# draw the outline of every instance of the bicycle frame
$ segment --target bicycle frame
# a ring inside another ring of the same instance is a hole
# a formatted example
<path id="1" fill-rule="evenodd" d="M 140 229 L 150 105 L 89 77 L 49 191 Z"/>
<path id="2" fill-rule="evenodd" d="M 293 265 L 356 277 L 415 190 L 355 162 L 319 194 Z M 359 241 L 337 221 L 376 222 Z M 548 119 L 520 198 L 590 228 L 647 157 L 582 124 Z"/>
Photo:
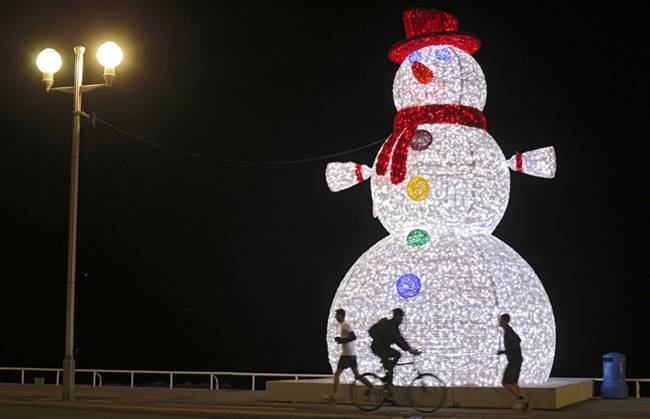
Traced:
<path id="1" fill-rule="evenodd" d="M 434 374 L 422 371 L 417 365 L 416 358 L 408 362 L 396 363 L 393 367 L 393 369 L 399 366 L 412 365 L 413 377 L 410 385 L 405 385 L 410 404 L 417 410 L 426 413 L 432 413 L 443 405 L 446 397 L 445 384 Z M 354 379 L 355 381 L 350 389 L 350 397 L 353 403 L 362 411 L 370 411 L 378 409 L 386 399 L 394 403 L 393 396 L 396 389 L 393 385 L 386 380 L 386 368 L 381 369 L 385 371 L 383 376 L 373 373 L 364 373 Z M 365 392 L 366 399 L 363 403 L 358 401 L 362 399 L 357 398 L 357 391 Z M 368 389 L 368 380 L 372 381 L 373 376 L 376 381 L 379 388 L 375 387 L 374 391 L 372 386 Z M 427 400 L 422 405 L 422 400 L 419 396 L 424 395 Z M 432 387 L 438 387 L 440 390 L 426 390 Z M 366 387 L 357 387 L 359 382 Z M 423 380 L 428 380 L 430 384 L 425 384 Z"/>
<path id="2" fill-rule="evenodd" d="M 422 374 L 422 372 L 419 367 L 418 369 L 417 362 L 417 357 L 420 355 L 412 355 L 412 361 L 407 362 L 403 362 L 395 364 L 394 368 L 401 366 L 412 365 L 412 371 L 416 373 L 415 376 Z M 381 369 L 384 374 L 381 378 L 384 380 L 386 376 L 386 369 L 382 367 Z"/>

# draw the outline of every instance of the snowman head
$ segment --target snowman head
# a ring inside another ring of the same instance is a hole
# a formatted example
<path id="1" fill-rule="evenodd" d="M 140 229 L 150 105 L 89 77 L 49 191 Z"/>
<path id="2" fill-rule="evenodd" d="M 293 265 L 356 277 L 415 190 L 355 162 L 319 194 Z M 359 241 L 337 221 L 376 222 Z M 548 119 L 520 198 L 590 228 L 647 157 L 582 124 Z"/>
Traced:
<path id="1" fill-rule="evenodd" d="M 458 19 L 454 16 L 438 10 L 426 8 L 412 8 L 404 11 L 403 20 L 406 38 L 392 46 L 389 51 L 389 59 L 400 66 L 395 78 L 393 88 L 394 101 L 398 110 L 418 106 L 440 104 L 461 105 L 473 107 L 482 110 L 486 100 L 486 87 L 484 75 L 480 67 L 471 55 L 478 51 L 481 42 L 470 34 L 459 31 Z"/>
<path id="2" fill-rule="evenodd" d="M 452 104 L 468 106 L 482 110 L 485 104 L 487 92 L 485 78 L 481 68 L 471 55 L 462 50 L 451 45 L 432 45 L 411 52 L 401 64 L 395 76 L 393 87 L 393 97 L 397 110 L 418 106 L 437 104 Z"/>

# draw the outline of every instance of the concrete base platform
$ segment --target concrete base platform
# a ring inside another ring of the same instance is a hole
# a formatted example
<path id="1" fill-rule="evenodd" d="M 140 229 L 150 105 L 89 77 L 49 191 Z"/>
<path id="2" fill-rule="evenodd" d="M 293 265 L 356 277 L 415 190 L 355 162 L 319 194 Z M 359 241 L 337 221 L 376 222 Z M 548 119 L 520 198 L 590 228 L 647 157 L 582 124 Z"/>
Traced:
<path id="1" fill-rule="evenodd" d="M 593 398 L 593 383 L 592 379 L 576 378 L 550 378 L 546 383 L 532 386 L 523 386 L 524 391 L 535 409 L 548 409 L 555 410 Z M 267 381 L 266 386 L 266 396 L 269 401 L 319 403 L 327 403 L 320 395 L 331 393 L 332 383 L 332 378 L 322 378 L 324 379 Z M 448 387 L 444 407 L 479 408 L 511 408 L 516 401 L 504 388 L 497 387 L 460 386 L 458 387 Z M 349 397 L 351 384 L 340 384 L 338 392 L 338 403 L 350 403 Z M 409 406 L 405 387 L 398 387 L 395 398 L 399 405 Z"/>

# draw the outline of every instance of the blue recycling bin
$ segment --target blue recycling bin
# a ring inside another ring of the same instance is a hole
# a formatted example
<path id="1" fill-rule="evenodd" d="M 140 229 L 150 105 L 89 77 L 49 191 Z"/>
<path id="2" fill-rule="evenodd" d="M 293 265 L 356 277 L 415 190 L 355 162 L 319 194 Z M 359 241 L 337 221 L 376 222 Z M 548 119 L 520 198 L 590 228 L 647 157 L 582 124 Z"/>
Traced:
<path id="1" fill-rule="evenodd" d="M 628 395 L 628 388 L 626 382 L 626 366 L 625 355 L 618 353 L 609 353 L 602 356 L 603 368 L 603 381 L 601 389 L 601 394 L 603 398 L 626 398 Z"/>

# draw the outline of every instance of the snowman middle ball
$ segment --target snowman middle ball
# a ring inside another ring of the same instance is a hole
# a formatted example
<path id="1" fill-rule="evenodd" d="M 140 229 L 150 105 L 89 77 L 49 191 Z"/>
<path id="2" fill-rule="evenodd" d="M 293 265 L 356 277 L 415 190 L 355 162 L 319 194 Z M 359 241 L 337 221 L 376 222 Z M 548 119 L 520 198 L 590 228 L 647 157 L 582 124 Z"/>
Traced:
<path id="1" fill-rule="evenodd" d="M 504 156 L 494 139 L 484 130 L 461 125 L 443 124 L 425 124 L 419 126 L 412 140 L 408 155 L 406 177 L 403 182 L 396 184 L 391 183 L 390 175 L 371 177 L 371 186 L 374 211 L 386 229 L 392 234 L 405 235 L 416 229 L 423 229 L 429 234 L 436 234 L 445 231 L 454 231 L 459 234 L 491 233 L 503 217 L 509 198 L 510 180 L 509 170 Z M 422 143 L 427 134 L 433 139 L 425 149 L 416 150 L 412 145 Z"/>
<path id="2" fill-rule="evenodd" d="M 506 159 L 494 139 L 482 129 L 457 124 L 424 124 L 419 126 L 410 142 L 406 170 L 406 178 L 400 184 L 391 184 L 390 172 L 383 176 L 372 176 L 371 182 L 374 213 L 391 234 L 406 234 L 415 229 L 424 229 L 430 234 L 451 230 L 461 234 L 491 233 L 502 218 L 508 202 L 510 182 Z M 485 103 L 487 92 L 485 79 L 481 68 L 471 55 L 457 48 L 446 45 L 424 47 L 414 52 L 399 66 L 393 85 L 393 96 L 397 110 L 426 105 L 462 105 L 482 110 Z M 418 65 L 432 73 L 424 82 L 416 70 Z"/>

